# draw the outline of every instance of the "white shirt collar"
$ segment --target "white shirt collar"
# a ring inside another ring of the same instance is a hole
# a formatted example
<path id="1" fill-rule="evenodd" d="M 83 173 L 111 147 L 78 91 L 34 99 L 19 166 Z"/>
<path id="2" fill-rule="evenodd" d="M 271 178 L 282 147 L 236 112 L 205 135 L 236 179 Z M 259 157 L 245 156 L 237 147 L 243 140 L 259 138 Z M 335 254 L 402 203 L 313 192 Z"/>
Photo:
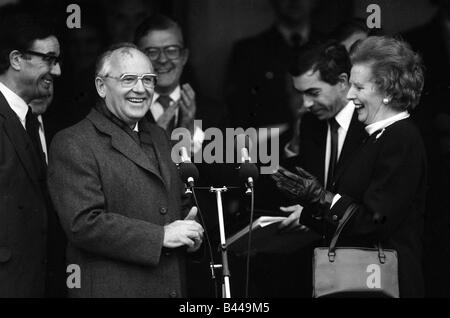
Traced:
<path id="1" fill-rule="evenodd" d="M 24 100 L 5 85 L 1 82 L 0 83 L 0 91 L 4 96 L 9 105 L 19 118 L 24 128 L 25 128 L 26 115 L 28 111 L 28 106 Z"/>
<path id="2" fill-rule="evenodd" d="M 133 131 L 138 132 L 139 132 L 139 127 L 138 126 L 139 122 L 137 122 L 133 129 Z"/>
<path id="3" fill-rule="evenodd" d="M 341 127 L 347 131 L 348 131 L 353 115 L 355 108 L 355 106 L 352 101 L 349 101 L 341 110 L 335 117 L 335 119 L 340 126 Z"/>
<path id="4" fill-rule="evenodd" d="M 397 114 L 386 119 L 382 120 L 379 121 L 366 126 L 365 129 L 369 135 L 371 135 L 375 132 L 379 130 L 383 129 L 391 125 L 396 122 L 406 118 L 410 117 L 410 115 L 407 111 L 403 111 L 403 112 Z"/>

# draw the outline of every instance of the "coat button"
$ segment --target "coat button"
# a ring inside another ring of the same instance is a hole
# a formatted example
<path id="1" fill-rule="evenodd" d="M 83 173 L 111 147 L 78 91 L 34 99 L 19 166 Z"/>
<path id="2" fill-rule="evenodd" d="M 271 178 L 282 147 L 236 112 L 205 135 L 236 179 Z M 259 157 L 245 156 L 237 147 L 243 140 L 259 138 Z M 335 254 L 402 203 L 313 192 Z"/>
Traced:
<path id="1" fill-rule="evenodd" d="M 161 207 L 160 209 L 160 213 L 164 215 L 165 214 L 167 213 L 167 208 L 165 207 Z"/>
<path id="2" fill-rule="evenodd" d="M 169 293 L 169 297 L 172 298 L 176 298 L 177 296 L 177 292 L 176 291 L 172 291 Z"/>

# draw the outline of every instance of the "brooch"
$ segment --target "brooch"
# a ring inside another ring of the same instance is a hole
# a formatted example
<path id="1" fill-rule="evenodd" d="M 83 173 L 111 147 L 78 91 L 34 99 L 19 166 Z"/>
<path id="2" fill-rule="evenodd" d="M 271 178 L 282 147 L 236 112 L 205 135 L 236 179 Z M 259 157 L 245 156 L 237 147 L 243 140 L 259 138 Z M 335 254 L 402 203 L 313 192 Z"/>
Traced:
<path id="1" fill-rule="evenodd" d="M 385 128 L 384 128 L 376 135 L 375 139 L 377 140 L 380 136 L 381 138 L 381 136 L 385 130 Z"/>

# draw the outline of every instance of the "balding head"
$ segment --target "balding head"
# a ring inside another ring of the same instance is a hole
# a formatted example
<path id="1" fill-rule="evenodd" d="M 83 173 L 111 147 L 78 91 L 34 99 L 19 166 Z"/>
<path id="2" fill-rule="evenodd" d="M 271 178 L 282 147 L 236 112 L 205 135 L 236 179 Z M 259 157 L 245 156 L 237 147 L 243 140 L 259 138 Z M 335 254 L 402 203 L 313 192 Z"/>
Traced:
<path id="1" fill-rule="evenodd" d="M 97 63 L 95 83 L 98 94 L 105 102 L 106 106 L 113 114 L 131 127 L 144 116 L 150 107 L 154 91 L 154 85 L 148 78 L 153 79 L 154 73 L 153 67 L 148 57 L 136 47 L 133 44 L 125 43 L 110 48 L 100 56 Z M 146 77 L 142 78 L 143 74 Z"/>

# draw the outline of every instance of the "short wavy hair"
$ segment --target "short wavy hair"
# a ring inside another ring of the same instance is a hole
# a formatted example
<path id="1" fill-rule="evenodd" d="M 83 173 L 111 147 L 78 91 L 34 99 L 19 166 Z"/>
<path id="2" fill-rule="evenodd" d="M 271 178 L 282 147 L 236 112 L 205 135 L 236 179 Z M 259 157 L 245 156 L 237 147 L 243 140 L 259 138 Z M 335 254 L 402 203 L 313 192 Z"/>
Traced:
<path id="1" fill-rule="evenodd" d="M 391 108 L 403 111 L 413 109 L 419 102 L 424 83 L 424 68 L 421 57 L 411 49 L 410 45 L 401 39 L 383 36 L 371 36 L 360 42 L 351 50 L 350 55 L 352 65 L 361 64 L 369 64 L 371 68 L 373 80 L 380 90 L 386 93 L 391 99 L 389 105 Z"/>
<path id="2" fill-rule="evenodd" d="M 290 66 L 289 72 L 294 77 L 300 76 L 306 73 L 310 70 L 314 72 L 319 71 L 321 80 L 331 85 L 336 85 L 339 81 L 339 76 L 343 73 L 350 77 L 351 64 L 349 56 L 344 46 L 334 41 L 329 41 L 324 43 L 313 43 L 306 45 L 302 51 L 295 57 L 293 62 Z"/>

